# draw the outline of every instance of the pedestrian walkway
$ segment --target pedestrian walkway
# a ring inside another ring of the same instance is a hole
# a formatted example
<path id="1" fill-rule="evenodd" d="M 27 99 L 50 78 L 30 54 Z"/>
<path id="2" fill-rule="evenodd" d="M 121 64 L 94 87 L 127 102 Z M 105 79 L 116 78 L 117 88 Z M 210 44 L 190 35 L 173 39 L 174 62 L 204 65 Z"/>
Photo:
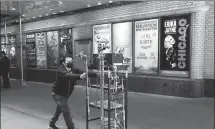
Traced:
<path id="1" fill-rule="evenodd" d="M 147 94 L 134 93 L 128 92 L 128 129 L 214 129 L 214 98 L 194 98 L 194 99 L 166 96 Z M 48 120 L 51 118 L 54 111 L 56 105 L 52 99 L 51 94 L 51 84 L 28 82 L 28 87 L 23 87 L 25 88 L 15 86 L 14 82 L 11 89 L 1 89 L 1 106 L 21 111 L 44 119 L 48 125 Z M 85 86 L 76 86 L 74 91 L 72 95 L 69 100 L 69 103 L 74 121 L 79 129 L 85 129 L 85 113 L 86 109 L 85 100 Z M 99 129 L 99 121 L 95 121 L 91 123 L 91 129 Z M 92 110 L 93 117 L 100 115 L 100 110 Z M 97 95 L 95 89 L 90 92 L 94 100 Z M 62 115 L 58 124 L 61 125 L 65 125 Z M 47 125 L 43 127 L 46 129 Z"/>

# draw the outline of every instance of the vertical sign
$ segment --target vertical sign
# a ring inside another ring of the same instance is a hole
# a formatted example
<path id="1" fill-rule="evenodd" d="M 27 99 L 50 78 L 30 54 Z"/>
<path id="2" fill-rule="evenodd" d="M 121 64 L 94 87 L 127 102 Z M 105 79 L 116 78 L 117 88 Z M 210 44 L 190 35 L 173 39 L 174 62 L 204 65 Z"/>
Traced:
<path id="1" fill-rule="evenodd" d="M 36 47 L 35 40 L 36 42 L 35 38 L 35 34 L 27 34 L 26 37 L 26 54 L 27 58 L 26 56 L 27 62 L 27 67 L 31 67 L 35 68 L 36 66 Z"/>
<path id="2" fill-rule="evenodd" d="M 126 23 L 121 23 L 113 24 L 113 55 L 114 57 L 117 54 L 122 54 L 122 57 L 123 59 L 121 63 L 125 63 L 128 58 L 129 62 L 128 72 L 131 73 L 132 73 L 132 22 L 124 22 Z M 115 62 L 113 59 L 113 63 Z M 117 61 L 119 61 L 118 59 Z"/>
<path id="3" fill-rule="evenodd" d="M 182 15 L 178 16 L 175 16 L 163 17 L 161 21 L 161 44 L 160 48 L 161 56 L 161 62 L 160 67 L 161 71 L 161 75 L 167 76 L 171 76 L 188 77 L 189 65 L 189 61 L 190 61 L 189 57 L 190 41 L 190 15 Z"/>
<path id="4" fill-rule="evenodd" d="M 149 20 L 136 21 L 135 23 L 135 73 L 138 74 L 158 74 L 158 19 L 151 19 Z"/>
<path id="5" fill-rule="evenodd" d="M 58 36 L 58 31 L 50 31 L 52 32 L 47 32 L 47 55 L 48 53 L 47 58 L 47 66 L 50 68 L 57 68 L 58 64 L 59 50 L 59 42 L 58 38 L 59 34 Z"/>
<path id="6" fill-rule="evenodd" d="M 111 32 L 111 24 L 103 24 L 101 25 L 97 25 L 93 26 L 93 54 L 98 54 L 98 49 L 99 45 L 103 45 L 108 47 L 102 52 L 105 53 L 112 53 Z"/>
<path id="7" fill-rule="evenodd" d="M 46 36 L 44 32 L 40 32 L 42 33 L 36 33 L 36 39 L 37 55 L 37 67 L 40 68 L 47 68 L 47 58 L 46 43 Z"/>

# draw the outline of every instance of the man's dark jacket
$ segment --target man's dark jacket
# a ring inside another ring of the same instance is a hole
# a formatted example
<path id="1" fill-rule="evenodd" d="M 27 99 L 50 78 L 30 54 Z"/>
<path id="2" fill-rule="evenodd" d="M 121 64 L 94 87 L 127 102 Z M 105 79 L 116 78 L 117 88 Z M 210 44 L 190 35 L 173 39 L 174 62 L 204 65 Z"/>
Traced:
<path id="1" fill-rule="evenodd" d="M 56 80 L 52 89 L 52 93 L 53 92 L 61 96 L 67 97 L 68 98 L 72 93 L 74 89 L 75 84 L 76 86 L 76 81 L 81 79 L 80 76 L 83 72 L 82 70 L 75 68 L 71 68 L 71 71 L 68 71 L 63 65 L 59 67 L 57 71 Z M 91 77 L 96 76 L 96 74 L 94 73 L 88 73 L 88 76 Z"/>

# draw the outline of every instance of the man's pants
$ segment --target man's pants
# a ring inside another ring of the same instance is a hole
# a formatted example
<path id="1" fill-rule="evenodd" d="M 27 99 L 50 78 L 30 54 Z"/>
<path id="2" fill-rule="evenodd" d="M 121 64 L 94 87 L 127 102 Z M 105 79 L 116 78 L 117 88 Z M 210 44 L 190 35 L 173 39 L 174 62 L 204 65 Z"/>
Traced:
<path id="1" fill-rule="evenodd" d="M 68 128 L 70 128 L 74 126 L 74 124 L 72 120 L 68 104 L 68 98 L 58 95 L 53 95 L 53 98 L 57 104 L 57 105 L 53 118 L 51 120 L 50 124 L 55 124 L 59 117 L 62 112 L 63 114 L 63 116 L 66 124 Z"/>
<path id="2" fill-rule="evenodd" d="M 10 87 L 9 81 L 9 77 L 8 72 L 2 72 L 0 76 L 1 78 L 2 76 L 3 83 L 3 87 Z M 0 84 L 1 86 L 1 82 L 0 80 Z"/>

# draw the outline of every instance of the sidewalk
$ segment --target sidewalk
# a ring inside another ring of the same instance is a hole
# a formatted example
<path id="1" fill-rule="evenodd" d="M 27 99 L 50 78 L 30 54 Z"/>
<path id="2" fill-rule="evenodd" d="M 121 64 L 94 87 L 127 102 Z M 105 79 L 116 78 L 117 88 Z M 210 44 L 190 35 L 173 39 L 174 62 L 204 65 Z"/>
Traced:
<path id="1" fill-rule="evenodd" d="M 193 99 L 165 96 L 147 94 L 131 93 L 131 91 L 128 95 L 128 129 L 214 129 L 214 98 L 207 98 Z M 1 89 L 1 106 L 17 110 L 46 119 L 47 121 L 51 118 L 56 105 L 52 99 L 51 94 L 51 84 L 28 82 L 28 87 L 23 88 L 15 85 L 17 81 L 12 81 L 12 89 Z M 85 86 L 76 86 L 74 91 L 69 101 L 70 106 L 74 121 L 79 129 L 85 129 L 85 109 Z M 99 129 L 99 121 L 91 122 L 91 129 Z M 95 115 L 91 116 L 95 117 L 99 116 L 100 110 L 92 110 L 91 113 Z M 66 125 L 61 115 L 60 119 L 59 124 Z M 93 95 L 93 99 L 96 95 L 96 90 L 92 90 L 91 93 Z M 43 128 L 46 129 L 47 125 Z"/>

